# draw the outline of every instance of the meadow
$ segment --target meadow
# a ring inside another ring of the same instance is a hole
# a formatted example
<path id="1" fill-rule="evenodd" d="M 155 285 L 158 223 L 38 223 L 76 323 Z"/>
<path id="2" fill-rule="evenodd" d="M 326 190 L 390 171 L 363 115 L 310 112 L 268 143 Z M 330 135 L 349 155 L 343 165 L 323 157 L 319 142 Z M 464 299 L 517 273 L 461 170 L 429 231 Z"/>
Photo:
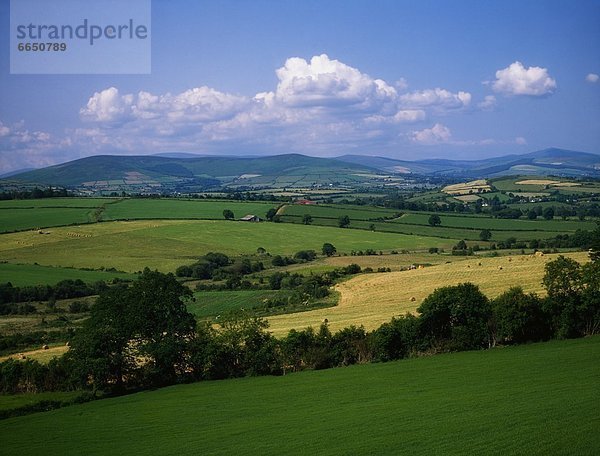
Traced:
<path id="1" fill-rule="evenodd" d="M 194 293 L 195 302 L 187 303 L 187 309 L 199 319 L 203 319 L 220 316 L 232 311 L 242 309 L 248 310 L 255 306 L 260 304 L 266 299 L 273 298 L 278 292 L 274 290 L 241 290 L 237 291 L 202 291 Z"/>
<path id="2" fill-rule="evenodd" d="M 320 252 L 324 242 L 332 242 L 338 251 L 348 253 L 352 250 L 379 249 L 383 250 L 424 249 L 433 246 L 449 249 L 457 240 L 440 239 L 423 236 L 416 236 L 319 226 L 309 226 L 278 223 L 255 223 L 228 221 L 153 220 L 153 221 L 106 222 L 88 225 L 54 228 L 46 236 L 30 231 L 2 235 L 3 242 L 0 246 L 0 260 L 15 263 L 38 263 L 42 265 L 81 268 L 115 268 L 120 271 L 135 272 L 147 267 L 165 272 L 173 271 L 182 264 L 189 264 L 208 252 L 217 251 L 232 255 L 256 253 L 257 248 L 262 247 L 272 254 L 290 255 L 300 250 L 311 249 Z"/>
<path id="3" fill-rule="evenodd" d="M 253 214 L 265 219 L 266 212 L 270 209 L 277 207 L 277 203 L 263 202 L 240 202 L 221 200 L 212 201 L 200 200 L 158 199 L 126 199 L 107 205 L 103 216 L 103 220 L 168 219 L 223 219 L 223 210 L 228 209 L 232 211 L 237 219 L 248 214 Z"/>
<path id="4" fill-rule="evenodd" d="M 177 454 L 181 455 L 272 454 L 442 454 L 537 455 L 560 454 L 594 455 L 600 452 L 597 406 L 600 399 L 600 336 L 590 338 L 552 342 L 474 352 L 465 352 L 379 364 L 360 365 L 320 371 L 310 371 L 278 377 L 259 377 L 181 385 L 68 407 L 57 410 L 4 420 L 0 428 L 3 454 L 52 455 L 80 454 L 84 450 L 86 455 L 125 454 Z"/>
<path id="5" fill-rule="evenodd" d="M 109 281 L 114 278 L 127 279 L 133 279 L 135 275 L 113 271 L 85 270 L 28 264 L 0 263 L 0 283 L 11 282 L 13 286 L 53 285 L 63 280 L 69 279 L 74 280 L 79 279 L 88 283 L 99 281 Z"/>
<path id="6" fill-rule="evenodd" d="M 274 316 L 269 318 L 270 329 L 276 336 L 283 336 L 292 328 L 318 327 L 325 318 L 333 331 L 352 325 L 358 326 L 363 325 L 368 331 L 376 328 L 393 317 L 410 312 L 414 313 L 424 299 L 437 288 L 465 282 L 470 282 L 478 285 L 486 296 L 493 298 L 514 286 L 521 286 L 525 291 L 543 294 L 544 290 L 541 283 L 544 273 L 544 267 L 547 262 L 556 259 L 558 255 L 546 255 L 542 257 L 533 255 L 520 255 L 512 257 L 464 258 L 456 260 L 452 257 L 442 256 L 447 262 L 422 269 L 384 273 L 362 274 L 339 284 L 334 289 L 340 293 L 338 305 L 334 307 L 314 310 L 300 313 Z M 589 261 L 586 253 L 563 254 L 580 262 Z"/>

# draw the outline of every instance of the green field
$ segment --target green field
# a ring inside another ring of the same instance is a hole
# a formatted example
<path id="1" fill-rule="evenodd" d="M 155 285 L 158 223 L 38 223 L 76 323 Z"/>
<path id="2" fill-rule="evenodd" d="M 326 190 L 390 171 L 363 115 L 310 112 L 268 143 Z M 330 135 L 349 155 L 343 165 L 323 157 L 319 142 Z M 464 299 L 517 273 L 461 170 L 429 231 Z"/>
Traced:
<path id="1" fill-rule="evenodd" d="M 76 269 L 52 267 L 30 264 L 22 264 L 0 263 L 0 283 L 10 282 L 15 286 L 48 285 L 53 285 L 60 281 L 68 279 L 79 279 L 89 283 L 97 281 L 108 281 L 114 278 L 129 279 L 134 279 L 133 275 L 119 272 L 97 271 L 89 271 Z"/>
<path id="2" fill-rule="evenodd" d="M 81 395 L 81 391 L 68 391 L 66 392 L 55 392 L 33 393 L 25 393 L 12 395 L 0 394 L 0 411 L 18 408 L 32 405 L 44 401 L 70 401 Z"/>
<path id="3" fill-rule="evenodd" d="M 236 218 L 242 217 L 248 214 L 253 214 L 265 219 L 266 212 L 271 208 L 276 208 L 279 203 L 259 202 L 241 202 L 218 200 L 214 201 L 198 200 L 154 199 L 125 199 L 113 204 L 108 204 L 102 220 L 169 219 L 223 219 L 223 210 L 228 209 L 233 211 Z"/>
<path id="4" fill-rule="evenodd" d="M 39 207 L 35 208 L 13 208 L 0 210 L 0 231 L 1 233 L 44 228 L 76 224 L 84 224 L 93 221 L 91 214 L 92 209 L 88 208 L 66 208 Z"/>
<path id="5" fill-rule="evenodd" d="M 542 455 L 557 454 L 594 455 L 600 452 L 598 405 L 600 401 L 600 336 L 580 340 L 559 341 L 486 351 L 457 353 L 382 364 L 361 365 L 322 371 L 312 371 L 280 377 L 260 377 L 182 385 L 5 420 L 0 427 L 3 454 L 52 455 L 80 454 L 83 450 L 86 455 L 131 454 L 227 455 L 232 454 L 349 454 L 431 454 Z"/>
<path id="6" fill-rule="evenodd" d="M 278 223 L 254 223 L 231 221 L 182 221 L 178 220 L 154 221 L 109 222 L 86 225 L 79 228 L 75 227 L 53 228 L 50 235 L 41 235 L 36 232 L 26 232 L 5 234 L 0 249 L 0 261 L 80 268 L 115 268 L 122 271 L 135 272 L 147 267 L 164 271 L 173 271 L 182 264 L 189 264 L 208 252 L 217 251 L 232 255 L 255 253 L 258 247 L 262 247 L 272 254 L 290 255 L 300 250 L 311 249 L 320 252 L 324 242 L 332 242 L 339 252 L 370 249 L 382 250 L 423 249 L 433 246 L 449 248 L 457 241 L 423 236 L 412 236 L 319 226 L 309 226 Z"/>
<path id="7" fill-rule="evenodd" d="M 261 304 L 263 300 L 276 296 L 278 292 L 273 290 L 244 290 L 240 291 L 203 291 L 194 293 L 195 302 L 187 304 L 188 310 L 198 318 L 206 318 L 219 316 L 231 311 L 242 309 L 248 310 L 257 305 Z"/>

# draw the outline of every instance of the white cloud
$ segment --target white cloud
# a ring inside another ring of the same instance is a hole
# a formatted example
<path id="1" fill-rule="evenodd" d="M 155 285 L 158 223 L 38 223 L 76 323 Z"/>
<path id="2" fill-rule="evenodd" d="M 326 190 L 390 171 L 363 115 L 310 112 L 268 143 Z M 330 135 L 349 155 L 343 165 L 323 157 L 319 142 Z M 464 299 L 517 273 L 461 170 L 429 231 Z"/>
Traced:
<path id="1" fill-rule="evenodd" d="M 596 83 L 600 80 L 600 76 L 597 74 L 593 73 L 589 73 L 586 77 L 586 81 L 592 83 Z"/>
<path id="2" fill-rule="evenodd" d="M 133 96 L 129 95 L 121 96 L 117 88 L 111 87 L 100 92 L 96 92 L 88 101 L 87 105 L 80 110 L 80 115 L 86 119 L 99 122 L 115 122 L 127 119 L 131 113 L 131 107 L 133 100 Z"/>
<path id="3" fill-rule="evenodd" d="M 496 72 L 496 80 L 492 82 L 492 87 L 495 92 L 507 95 L 517 95 L 540 96 L 551 94 L 557 87 L 555 80 L 550 77 L 546 68 L 536 67 L 525 68 L 521 62 L 516 61 L 508 67 Z"/>
<path id="4" fill-rule="evenodd" d="M 410 135 L 412 142 L 424 145 L 434 145 L 446 143 L 450 142 L 451 137 L 452 135 L 450 129 L 442 124 L 436 123 L 433 127 L 419 131 L 413 131 Z"/>
<path id="5" fill-rule="evenodd" d="M 412 92 L 401 96 L 400 99 L 402 104 L 407 107 L 431 107 L 440 110 L 450 110 L 463 108 L 469 105 L 471 101 L 471 94 L 467 92 L 461 91 L 457 93 L 453 93 L 447 90 L 438 88 Z"/>
<path id="6" fill-rule="evenodd" d="M 494 109 L 497 103 L 496 97 L 492 95 L 489 95 L 485 96 L 483 101 L 481 101 L 478 105 L 479 108 L 483 110 L 490 110 Z"/>
<path id="7" fill-rule="evenodd" d="M 516 137 L 515 139 L 515 143 L 518 145 L 525 145 L 527 144 L 527 140 L 523 137 Z"/>

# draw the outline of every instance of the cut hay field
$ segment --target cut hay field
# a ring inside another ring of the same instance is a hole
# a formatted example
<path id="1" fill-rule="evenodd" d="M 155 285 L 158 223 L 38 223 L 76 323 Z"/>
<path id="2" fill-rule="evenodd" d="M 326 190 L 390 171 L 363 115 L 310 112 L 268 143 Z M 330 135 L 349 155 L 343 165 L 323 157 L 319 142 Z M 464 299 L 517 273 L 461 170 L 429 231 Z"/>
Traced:
<path id="1" fill-rule="evenodd" d="M 1 452 L 7 455 L 47 456 L 85 454 L 89 456 L 111 454 L 176 455 L 306 455 L 475 454 L 498 455 L 592 455 L 600 453 L 598 406 L 600 397 L 600 336 L 583 339 L 551 342 L 477 352 L 466 352 L 393 362 L 305 372 L 278 377 L 257 377 L 182 385 L 68 407 L 57 410 L 4 420 L 0 426 Z"/>
<path id="2" fill-rule="evenodd" d="M 119 272 L 97 271 L 91 271 L 76 269 L 45 266 L 29 264 L 0 263 L 0 283 L 11 282 L 13 286 L 53 285 L 60 281 L 68 279 L 74 280 L 79 279 L 89 283 L 99 281 L 108 281 L 114 278 L 129 279 L 135 278 L 135 275 Z"/>
<path id="3" fill-rule="evenodd" d="M 258 247 L 262 247 L 271 253 L 289 255 L 300 250 L 312 249 L 320 252 L 323 243 L 332 242 L 340 252 L 369 249 L 383 250 L 424 249 L 433 246 L 448 248 L 457 241 L 420 236 L 412 236 L 328 227 L 269 223 L 255 223 L 228 221 L 153 220 L 147 221 L 111 222 L 50 229 L 48 234 L 41 235 L 36 230 L 2 235 L 0 246 L 0 261 L 65 267 L 114 268 L 122 271 L 135 272 L 147 267 L 164 271 L 173 271 L 182 264 L 189 264 L 199 257 L 211 251 L 219 251 L 231 255 L 255 253 Z"/>
<path id="4" fill-rule="evenodd" d="M 527 255 L 509 257 L 483 258 L 471 258 L 414 270 L 375 274 L 363 274 L 337 285 L 336 290 L 341 294 L 338 306 L 293 314 L 282 315 L 269 318 L 270 331 L 279 336 L 285 335 L 291 328 L 301 329 L 309 326 L 318 327 L 326 317 L 329 322 L 330 328 L 335 331 L 351 325 L 359 326 L 364 325 L 366 329 L 374 329 L 393 317 L 409 312 L 414 312 L 424 299 L 437 288 L 467 282 L 477 284 L 488 297 L 492 298 L 502 293 L 512 286 L 521 286 L 525 291 L 543 293 L 542 281 L 545 263 L 554 259 L 559 255 L 546 255 L 542 257 Z M 587 261 L 587 253 L 564 254 L 581 262 Z"/>

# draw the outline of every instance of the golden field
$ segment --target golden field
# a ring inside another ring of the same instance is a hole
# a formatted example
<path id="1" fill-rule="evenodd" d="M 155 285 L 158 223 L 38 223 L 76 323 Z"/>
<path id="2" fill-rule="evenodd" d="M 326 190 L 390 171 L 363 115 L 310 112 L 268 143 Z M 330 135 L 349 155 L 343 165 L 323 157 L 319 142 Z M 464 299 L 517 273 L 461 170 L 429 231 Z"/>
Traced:
<path id="1" fill-rule="evenodd" d="M 545 293 L 541 283 L 544 273 L 544 265 L 549 261 L 556 259 L 558 254 L 540 256 L 530 255 L 520 255 L 509 257 L 481 258 L 474 257 L 464 260 L 447 257 L 450 262 L 420 269 L 387 273 L 362 274 L 337 285 L 336 290 L 341 294 L 338 306 L 305 312 L 269 317 L 270 329 L 276 336 L 285 335 L 291 328 L 300 329 L 310 326 L 317 327 L 327 318 L 331 330 L 335 331 L 351 325 L 362 326 L 371 331 L 396 316 L 415 311 L 422 301 L 437 288 L 467 282 L 476 283 L 488 297 L 494 298 L 512 286 L 520 286 L 527 292 Z M 563 254 L 583 263 L 589 260 L 586 252 Z"/>

